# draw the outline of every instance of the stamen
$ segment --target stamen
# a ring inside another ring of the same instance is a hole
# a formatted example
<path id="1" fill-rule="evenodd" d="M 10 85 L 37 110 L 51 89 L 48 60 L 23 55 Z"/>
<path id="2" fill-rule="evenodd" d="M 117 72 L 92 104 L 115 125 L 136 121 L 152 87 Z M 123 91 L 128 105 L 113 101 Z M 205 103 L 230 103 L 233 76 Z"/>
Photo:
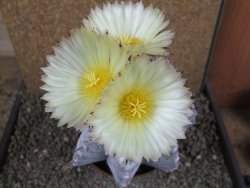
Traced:
<path id="1" fill-rule="evenodd" d="M 126 119 L 133 120 L 140 120 L 146 116 L 150 115 L 150 113 L 152 110 L 152 101 L 149 95 L 139 92 L 132 92 L 126 95 L 125 95 L 121 101 L 120 107 L 121 113 Z"/>
<path id="2" fill-rule="evenodd" d="M 101 78 L 96 78 L 95 72 L 92 72 L 84 76 L 84 78 L 89 81 L 89 84 L 85 86 L 85 88 L 89 88 L 95 86 L 93 85 L 97 85 L 97 84 L 100 79 Z"/>
<path id="3" fill-rule="evenodd" d="M 133 46 L 141 44 L 142 42 L 140 39 L 133 37 L 130 36 L 125 34 L 126 35 L 118 36 L 118 38 L 121 42 L 123 45 L 133 45 Z"/>
<path id="4" fill-rule="evenodd" d="M 102 69 L 98 68 L 96 69 L 92 69 L 92 71 L 87 72 L 83 75 L 81 83 L 81 87 L 84 95 L 90 96 L 94 96 L 99 97 L 103 90 L 106 86 L 112 80 L 112 76 L 108 70 L 106 69 Z"/>
<path id="5" fill-rule="evenodd" d="M 129 102 L 129 104 L 134 108 L 130 111 L 133 113 L 132 116 L 135 116 L 137 113 L 139 117 L 141 120 L 141 112 L 146 113 L 146 111 L 142 109 L 146 108 L 146 103 L 144 102 L 140 104 L 139 100 L 137 97 L 136 104 Z"/>

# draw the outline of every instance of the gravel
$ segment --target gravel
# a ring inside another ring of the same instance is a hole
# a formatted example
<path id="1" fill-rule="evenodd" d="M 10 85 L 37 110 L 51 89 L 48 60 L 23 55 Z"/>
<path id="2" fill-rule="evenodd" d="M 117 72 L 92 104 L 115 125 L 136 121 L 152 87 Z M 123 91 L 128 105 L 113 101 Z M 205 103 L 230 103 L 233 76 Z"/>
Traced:
<path id="1" fill-rule="evenodd" d="M 93 188 L 106 187 L 111 188 L 116 186 L 112 177 L 97 168 L 93 165 L 88 165 L 76 168 L 63 172 L 62 167 L 70 161 L 77 139 L 77 134 L 74 129 L 60 128 L 56 126 L 57 122 L 49 118 L 49 114 L 44 112 L 43 102 L 39 98 L 39 96 L 30 95 L 25 92 L 23 95 L 19 115 L 13 136 L 12 136 L 6 163 L 0 177 L 0 187 L 27 188 L 39 187 L 54 188 L 62 188 L 89 187 Z M 197 120 L 197 124 L 189 128 L 186 134 L 187 139 L 179 141 L 180 161 L 180 165 L 179 169 L 171 173 L 167 173 L 157 170 L 141 175 L 135 177 L 129 187 L 139 188 L 166 187 L 170 188 L 183 187 L 200 188 L 207 187 L 218 188 L 222 187 L 225 188 L 232 187 L 232 183 L 221 150 L 220 142 L 218 137 L 213 113 L 209 110 L 208 101 L 202 94 L 195 97 L 195 105 L 198 113 Z"/>

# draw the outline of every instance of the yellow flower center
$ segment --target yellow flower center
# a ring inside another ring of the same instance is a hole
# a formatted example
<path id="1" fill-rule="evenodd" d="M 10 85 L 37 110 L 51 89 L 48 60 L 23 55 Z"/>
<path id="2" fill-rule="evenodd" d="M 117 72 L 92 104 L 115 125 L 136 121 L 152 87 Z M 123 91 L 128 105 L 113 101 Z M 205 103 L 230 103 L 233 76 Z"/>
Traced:
<path id="1" fill-rule="evenodd" d="M 110 82 L 112 80 L 112 76 L 109 70 L 97 68 L 98 69 L 95 69 L 85 73 L 84 74 L 81 81 L 81 87 L 83 94 L 87 96 L 91 96 L 100 97 L 102 93 L 105 88 Z"/>
<path id="2" fill-rule="evenodd" d="M 140 44 L 143 42 L 139 39 L 134 37 L 132 37 L 128 35 L 121 35 L 123 36 L 118 36 L 118 38 L 121 42 L 123 45 L 131 45 L 135 46 Z"/>
<path id="3" fill-rule="evenodd" d="M 133 91 L 123 96 L 120 103 L 120 112 L 123 117 L 128 120 L 135 121 L 139 121 L 146 118 L 152 114 L 153 107 L 152 100 L 151 96 L 142 92 L 137 91 Z"/>

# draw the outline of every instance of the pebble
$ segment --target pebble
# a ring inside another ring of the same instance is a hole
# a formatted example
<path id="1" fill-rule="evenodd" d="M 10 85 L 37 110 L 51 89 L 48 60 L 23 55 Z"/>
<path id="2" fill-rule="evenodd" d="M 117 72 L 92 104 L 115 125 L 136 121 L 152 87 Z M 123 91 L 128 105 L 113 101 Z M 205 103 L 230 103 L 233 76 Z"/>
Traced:
<path id="1" fill-rule="evenodd" d="M 26 167 L 28 168 L 32 167 L 31 166 L 30 162 L 27 162 Z"/>
<path id="2" fill-rule="evenodd" d="M 199 155 L 195 158 L 199 160 L 203 157 L 200 155 Z"/>
<path id="3" fill-rule="evenodd" d="M 65 136 L 64 139 L 63 137 L 64 142 L 68 143 L 69 142 L 69 138 Z"/>
<path id="4" fill-rule="evenodd" d="M 191 163 L 187 162 L 185 162 L 185 166 L 188 168 L 191 167 Z"/>
<path id="5" fill-rule="evenodd" d="M 212 159 L 215 160 L 217 159 L 217 156 L 216 155 L 212 155 Z"/>
<path id="6" fill-rule="evenodd" d="M 48 155 L 48 151 L 45 149 L 43 151 L 42 149 L 42 153 L 45 155 Z"/>
<path id="7" fill-rule="evenodd" d="M 81 168 L 79 167 L 77 167 L 77 172 L 81 172 Z"/>

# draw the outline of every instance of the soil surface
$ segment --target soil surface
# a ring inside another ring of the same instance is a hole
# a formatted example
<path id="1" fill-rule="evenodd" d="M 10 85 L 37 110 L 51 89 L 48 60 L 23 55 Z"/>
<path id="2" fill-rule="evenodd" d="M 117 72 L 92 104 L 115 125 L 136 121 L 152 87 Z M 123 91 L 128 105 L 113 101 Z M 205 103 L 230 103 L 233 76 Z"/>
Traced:
<path id="1" fill-rule="evenodd" d="M 58 122 L 49 118 L 49 114 L 44 112 L 43 101 L 39 100 L 39 96 L 30 95 L 25 92 L 23 95 L 19 115 L 11 141 L 5 166 L 0 176 L 0 187 L 31 188 L 36 187 L 57 188 L 94 187 L 92 188 L 106 187 L 110 188 L 117 187 L 112 177 L 97 168 L 93 165 L 89 165 L 76 168 L 63 172 L 62 167 L 70 161 L 77 139 L 77 134 L 74 129 L 60 128 L 56 126 Z M 186 134 L 187 139 L 179 141 L 180 161 L 180 165 L 179 169 L 171 173 L 167 173 L 157 170 L 141 175 L 135 177 L 129 187 L 140 188 L 150 188 L 154 187 L 161 188 L 165 187 L 172 188 L 182 187 L 199 188 L 207 187 L 218 188 L 225 188 L 232 187 L 232 182 L 230 177 L 222 154 L 220 142 L 217 132 L 213 113 L 209 110 L 208 101 L 204 96 L 200 95 L 195 97 L 195 105 L 198 113 L 197 120 L 197 124 L 189 128 Z"/>

